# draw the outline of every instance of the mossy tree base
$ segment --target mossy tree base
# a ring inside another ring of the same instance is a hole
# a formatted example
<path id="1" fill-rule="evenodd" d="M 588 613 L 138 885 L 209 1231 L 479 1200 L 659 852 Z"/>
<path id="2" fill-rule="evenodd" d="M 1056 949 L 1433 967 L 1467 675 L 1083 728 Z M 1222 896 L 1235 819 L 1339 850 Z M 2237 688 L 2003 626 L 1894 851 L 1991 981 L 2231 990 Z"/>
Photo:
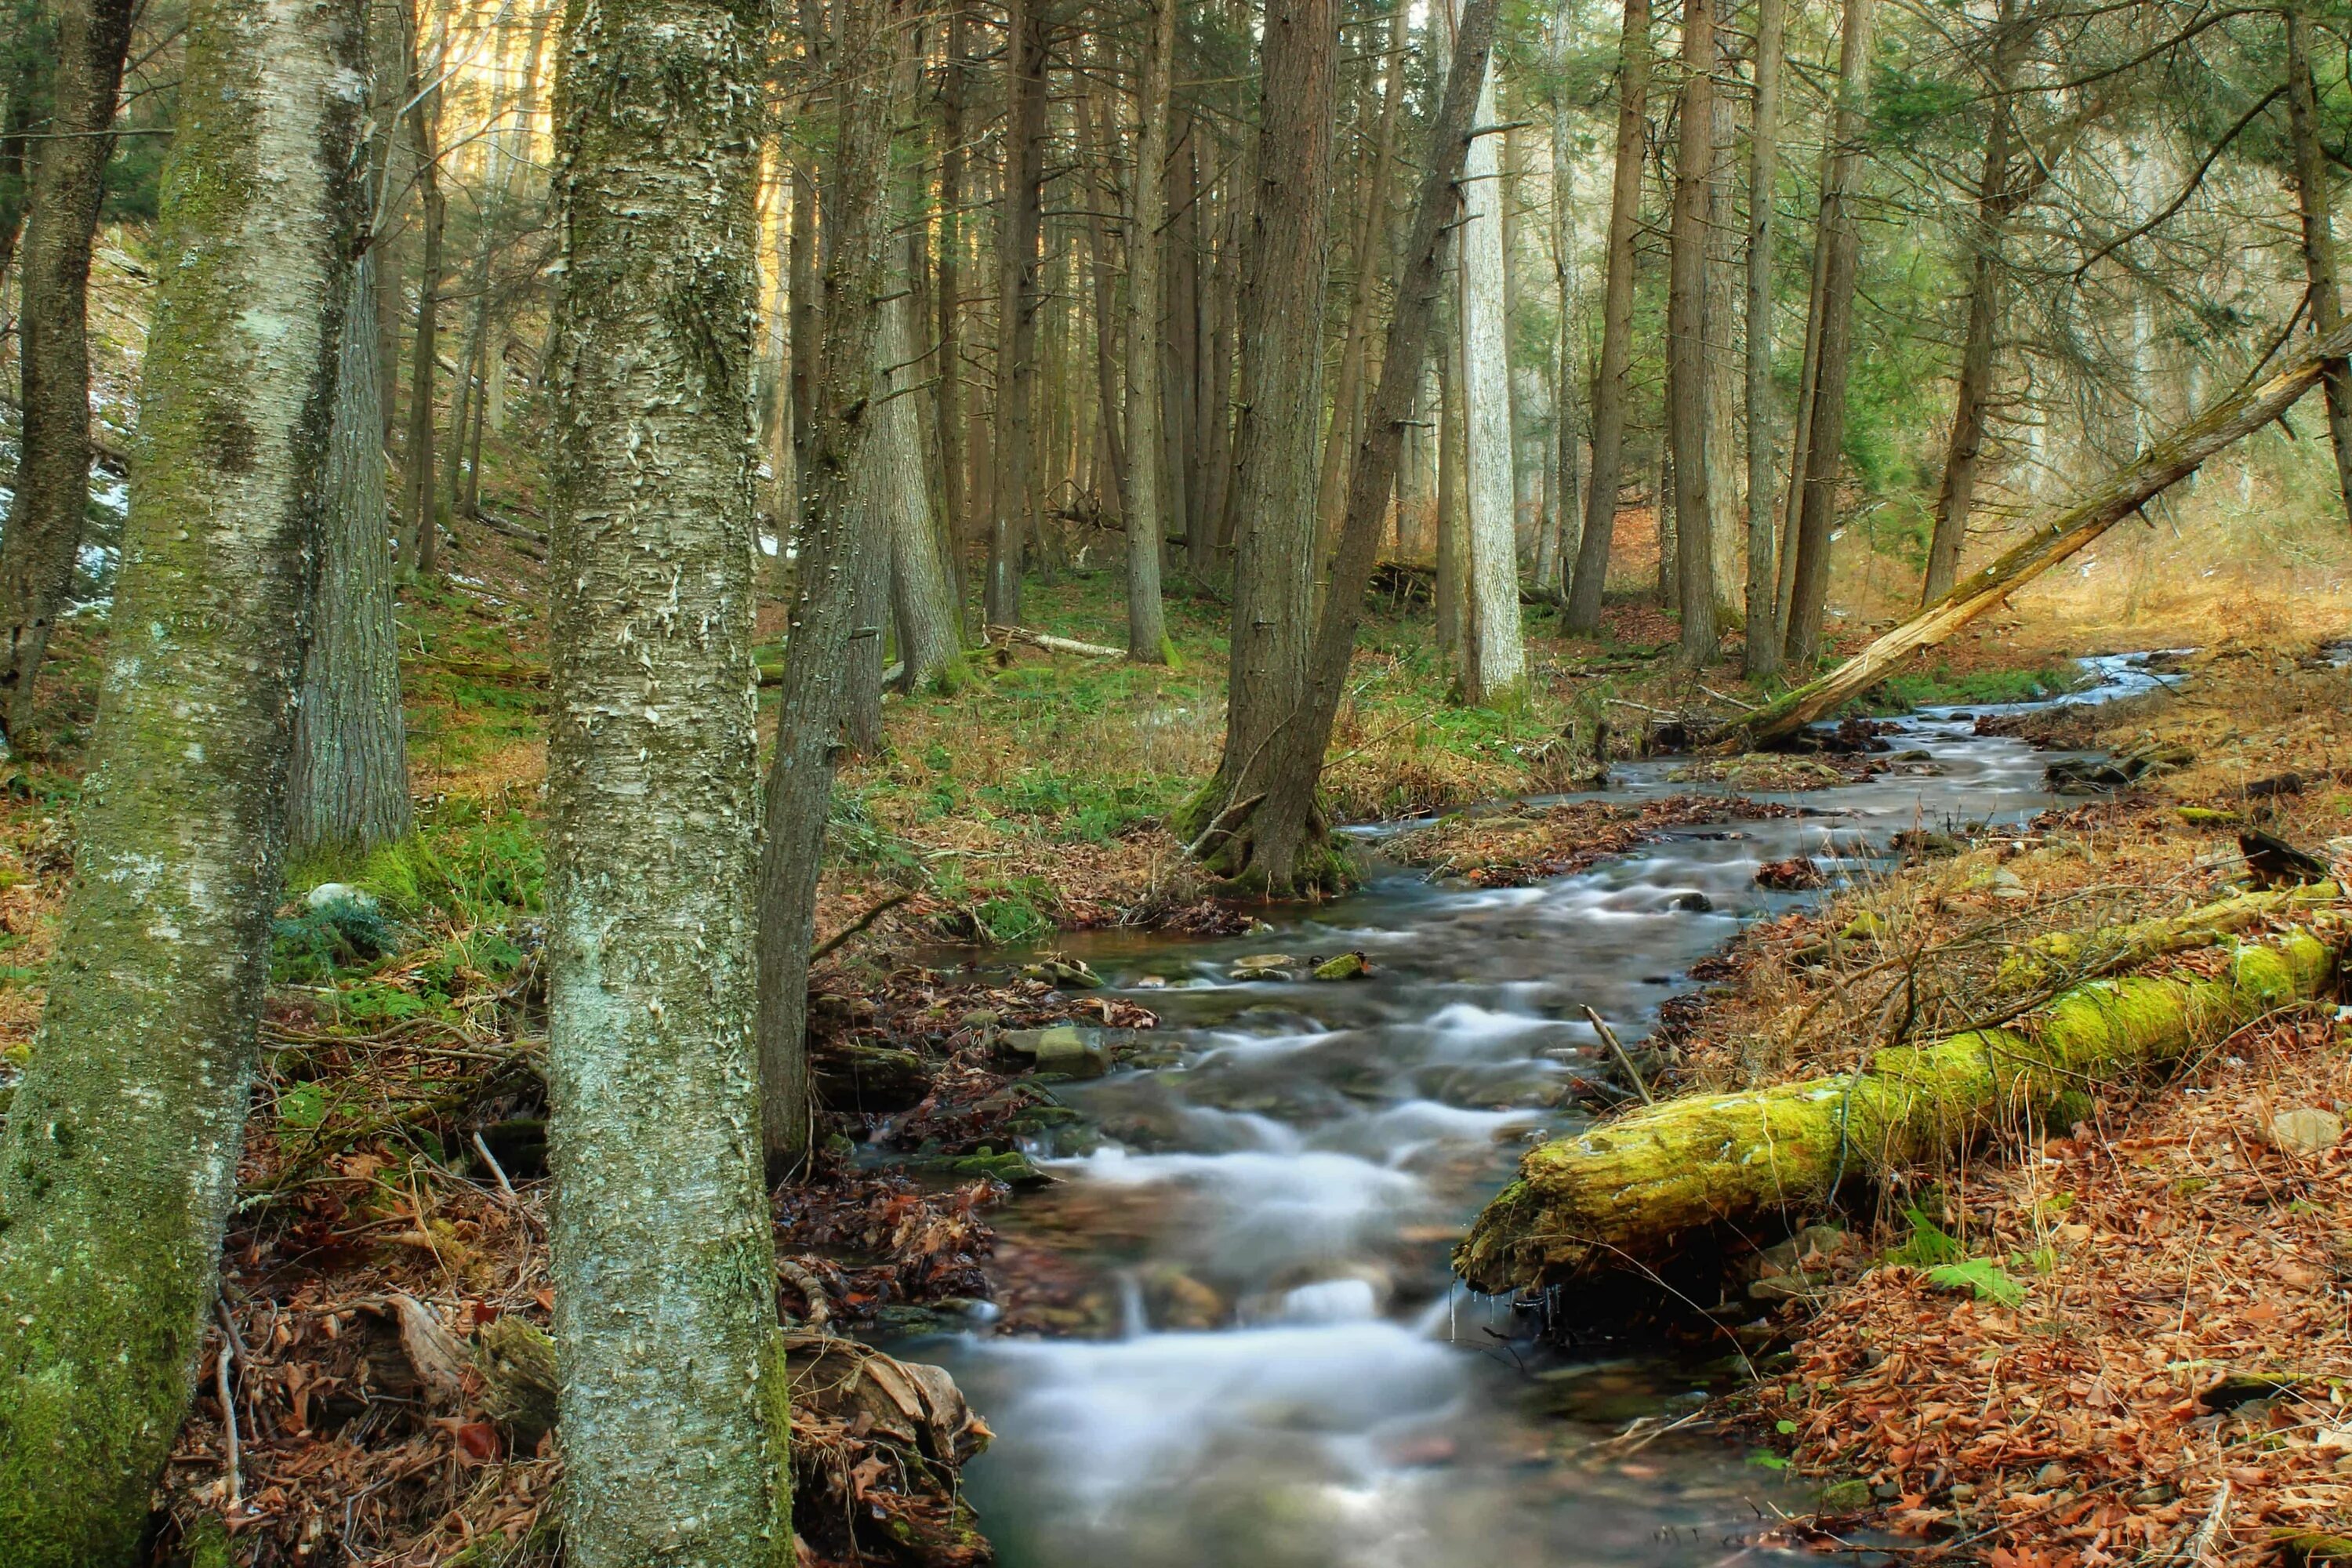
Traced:
<path id="1" fill-rule="evenodd" d="M 1929 1045 L 1881 1049 L 1864 1071 L 1748 1092 L 1673 1100 L 1528 1152 L 1516 1180 L 1491 1202 L 1454 1253 L 1454 1268 L 1474 1289 L 1493 1293 L 1606 1269 L 1645 1269 L 1667 1260 L 1693 1237 L 1824 1208 L 1847 1177 L 1879 1173 L 1961 1149 L 1983 1134 L 2042 1120 L 2064 1099 L 2142 1071 L 2168 1067 L 2266 1011 L 2318 995 L 2333 980 L 2337 955 L 2316 937 L 2302 932 L 2238 951 L 2222 980 L 2127 978 L 2079 984 L 2020 1026 L 1970 1031 Z"/>

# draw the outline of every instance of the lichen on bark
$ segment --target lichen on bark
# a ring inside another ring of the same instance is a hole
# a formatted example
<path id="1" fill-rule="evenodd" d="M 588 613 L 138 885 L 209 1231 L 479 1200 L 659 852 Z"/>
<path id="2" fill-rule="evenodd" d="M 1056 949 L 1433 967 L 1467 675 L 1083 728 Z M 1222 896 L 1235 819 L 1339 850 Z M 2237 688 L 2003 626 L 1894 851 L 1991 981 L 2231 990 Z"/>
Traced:
<path id="1" fill-rule="evenodd" d="M 774 1397 L 772 1240 L 759 1165 L 759 1106 L 754 1049 L 754 451 L 751 376 L 763 12 L 721 0 L 580 0 L 568 10 L 558 103 L 556 192 L 564 261 L 551 381 L 551 641 L 549 829 L 551 1163 L 560 1195 L 551 1229 L 566 1559 L 581 1568 L 729 1568 L 788 1560 L 791 1539 Z"/>
<path id="2" fill-rule="evenodd" d="M 211 1305 L 254 1065 L 271 910 L 279 889 L 289 723 L 332 383 L 340 288 L 358 216 L 350 153 L 358 115 L 356 6 L 195 0 L 188 12 L 184 107 L 156 237 L 160 293 L 147 350 L 131 513 L 77 855 L 41 1030 L 0 1147 L 0 1560 L 14 1568 L 111 1568 L 136 1552 L 153 1485 L 190 1398 Z"/>

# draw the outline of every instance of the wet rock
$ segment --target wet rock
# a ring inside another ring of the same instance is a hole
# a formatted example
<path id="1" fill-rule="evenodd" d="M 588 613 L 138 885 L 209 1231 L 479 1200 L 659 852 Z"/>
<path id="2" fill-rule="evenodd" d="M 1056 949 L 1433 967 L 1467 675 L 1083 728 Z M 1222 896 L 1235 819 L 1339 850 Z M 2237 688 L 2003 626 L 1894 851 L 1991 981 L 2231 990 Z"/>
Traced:
<path id="1" fill-rule="evenodd" d="M 1769 889 L 1789 890 L 1818 887 L 1825 879 L 1818 864 L 1809 858 L 1800 856 L 1767 863 L 1759 867 L 1755 876 L 1756 884 Z"/>
<path id="2" fill-rule="evenodd" d="M 1171 1268 L 1156 1270 L 1144 1283 L 1146 1309 L 1153 1327 L 1172 1331 L 1202 1331 L 1215 1329 L 1223 1323 L 1229 1309 L 1225 1298 L 1212 1287 L 1180 1269 Z"/>
<path id="3" fill-rule="evenodd" d="M 1300 961 L 1292 955 L 1277 953 L 1264 953 L 1245 956 L 1234 960 L 1227 970 L 1229 977 L 1237 981 L 1290 980 Z"/>
<path id="4" fill-rule="evenodd" d="M 1101 988 L 1105 984 L 1099 975 L 1083 962 L 1071 960 L 1057 955 L 1048 957 L 1036 963 L 1024 966 L 1023 973 L 1026 977 L 1055 985 L 1077 989 Z"/>
<path id="5" fill-rule="evenodd" d="M 1079 1079 L 1099 1078 L 1109 1070 L 1109 1051 L 1101 1031 L 1064 1025 L 1046 1028 L 1005 1031 L 999 1038 L 1000 1047 L 1011 1053 L 1032 1058 L 1035 1071 Z"/>
<path id="6" fill-rule="evenodd" d="M 930 1162 L 933 1167 L 960 1177 L 983 1177 L 1013 1187 L 1032 1187 L 1048 1184 L 1052 1179 L 1024 1152 L 1014 1148 L 999 1152 L 985 1143 L 973 1153 Z"/>
<path id="7" fill-rule="evenodd" d="M 1966 847 L 1961 841 L 1947 834 L 1921 829 L 1907 829 L 1894 835 L 1891 846 L 1909 858 L 1919 860 L 1950 858 L 1960 854 Z"/>
<path id="8" fill-rule="evenodd" d="M 1312 970 L 1312 977 L 1318 981 L 1337 981 L 1367 977 L 1371 973 L 1371 965 L 1362 952 L 1351 951 L 1320 963 Z"/>
<path id="9" fill-rule="evenodd" d="M 1714 901 L 1702 892 L 1693 890 L 1678 895 L 1671 902 L 1670 907 L 1675 910 L 1688 912 L 1709 912 L 1715 909 Z"/>
<path id="10" fill-rule="evenodd" d="M 1824 1487 L 1821 1494 L 1821 1506 L 1823 1511 L 1836 1513 L 1854 1512 L 1868 1508 L 1873 1500 L 1870 1484 L 1862 1479 L 1854 1478 L 1833 1482 Z"/>
<path id="11" fill-rule="evenodd" d="M 2304 1158 L 2314 1157 L 2335 1147 L 2342 1139 L 2345 1127 L 2340 1118 L 2329 1111 L 2315 1108 L 2298 1108 L 2282 1111 L 2272 1117 L 2266 1131 L 2271 1142 L 2284 1152 Z"/>
<path id="12" fill-rule="evenodd" d="M 907 1110 L 919 1103 L 929 1092 L 932 1073 L 923 1058 L 914 1052 L 858 1043 L 836 1041 L 823 1044 L 812 1053 L 811 1076 L 817 1093 L 826 1105 L 838 1110 L 887 1112 Z"/>

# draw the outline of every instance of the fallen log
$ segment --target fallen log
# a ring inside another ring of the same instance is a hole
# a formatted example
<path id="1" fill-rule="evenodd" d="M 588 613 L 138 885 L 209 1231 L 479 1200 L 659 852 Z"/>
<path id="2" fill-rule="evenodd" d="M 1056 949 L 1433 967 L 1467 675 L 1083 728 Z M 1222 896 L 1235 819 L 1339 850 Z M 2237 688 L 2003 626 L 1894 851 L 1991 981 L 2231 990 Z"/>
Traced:
<path id="1" fill-rule="evenodd" d="M 1865 1070 L 1749 1091 L 1670 1100 L 1528 1152 L 1515 1180 L 1489 1204 L 1454 1254 L 1454 1268 L 1474 1289 L 1494 1293 L 1611 1269 L 1650 1270 L 1699 1236 L 1827 1209 L 1845 1177 L 1878 1174 L 1961 1149 L 1980 1136 L 2045 1115 L 2067 1095 L 2177 1062 L 2268 1010 L 2317 996 L 2334 977 L 2336 952 L 2308 931 L 2238 950 L 2221 980 L 2137 977 L 2093 981 L 2066 991 L 2033 1018 L 2012 1026 L 1969 1031 L 1932 1044 L 1878 1050 Z"/>
<path id="2" fill-rule="evenodd" d="M 2012 952 L 2000 966 L 1999 979 L 2003 987 L 2016 989 L 2034 984 L 2053 974 L 2079 982 L 2148 962 L 2157 957 L 2215 943 L 2263 919 L 2301 914 L 2338 902 L 2343 894 L 2335 881 L 2320 881 L 2273 890 L 2244 893 L 2207 905 L 2178 917 L 2151 919 L 2089 932 L 2053 931 L 2033 938 Z"/>
<path id="3" fill-rule="evenodd" d="M 1104 645 L 1098 645 L 1038 632 L 1026 627 L 990 625 L 984 628 L 984 640 L 991 643 L 1024 643 L 1047 651 L 1093 658 L 1125 658 L 1127 650 Z"/>
<path id="4" fill-rule="evenodd" d="M 2029 536 L 1983 569 L 1960 581 L 1949 594 L 1826 675 L 1796 689 L 1759 710 L 1726 722 L 1715 738 L 1750 750 L 1789 734 L 1843 706 L 1888 676 L 1911 655 L 1941 642 L 2044 571 L 2078 552 L 2158 495 L 2235 442 L 2273 422 L 2317 382 L 2326 363 L 2352 352 L 2352 317 L 2334 331 L 2317 338 L 2287 368 L 2222 400 L 2160 439 L 2035 525 Z"/>

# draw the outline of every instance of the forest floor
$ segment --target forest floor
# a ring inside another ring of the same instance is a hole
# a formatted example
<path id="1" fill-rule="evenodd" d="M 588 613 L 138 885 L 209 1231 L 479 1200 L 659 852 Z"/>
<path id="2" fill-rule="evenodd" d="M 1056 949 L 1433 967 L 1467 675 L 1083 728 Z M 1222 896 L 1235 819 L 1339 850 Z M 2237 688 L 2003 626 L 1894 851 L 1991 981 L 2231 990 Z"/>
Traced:
<path id="1" fill-rule="evenodd" d="M 1875 1187 L 1875 1208 L 1747 1258 L 1720 1314 L 1757 1343 L 1780 1347 L 1760 1385 L 1719 1412 L 1829 1484 L 1822 1514 L 1788 1533 L 1828 1548 L 1888 1529 L 2000 1564 L 2250 1561 L 2269 1552 L 2341 1558 L 2352 1504 L 2352 1339 L 2345 1304 L 2352 1261 L 2352 1145 L 2336 1142 L 2352 1100 L 2345 1023 L 2334 1002 L 2261 1017 L 2168 1082 L 2105 1089 L 2074 1109 L 2072 1124 L 2023 1131 L 1970 1156 Z M 1845 1071 L 1901 1029 L 1931 1035 L 1961 1026 L 2022 942 L 2189 910 L 2249 881 L 2239 830 L 2254 826 L 2352 871 L 2352 672 L 2316 658 L 2239 648 L 2189 659 L 2176 689 L 2113 706 L 2032 715 L 2023 726 L 2044 741 L 2152 760 L 2153 769 L 2126 793 L 1991 834 L 1914 835 L 1906 865 L 1834 894 L 1820 910 L 1758 924 L 1699 973 L 1711 988 L 1674 1009 L 1657 1045 L 1671 1089 L 1734 1088 Z M 2146 966 L 2177 973 L 2220 962 L 2211 949 Z"/>
<path id="2" fill-rule="evenodd" d="M 166 1480 L 165 1562 L 205 1517 L 227 1519 L 239 1563 L 526 1567 L 549 1561 L 546 1504 L 561 1468 L 488 1363 L 438 1357 L 447 1347 L 496 1342 L 500 1320 L 543 1325 L 548 1312 L 540 835 L 545 694 L 541 566 L 528 539 L 465 528 L 444 583 L 406 595 L 400 616 L 419 832 L 362 863 L 297 866 L 278 923 L 260 1079 L 224 1268 L 222 1322 Z M 812 1029 L 828 1134 L 814 1168 L 776 1202 L 782 1303 L 796 1322 L 871 1334 L 918 1327 L 985 1292 L 990 1208 L 1031 1177 L 1013 1146 L 1022 1131 L 1067 1114 L 1025 1066 L 992 1047 L 1006 1029 L 1099 1027 L 1113 1054 L 1149 1053 L 1152 1016 L 1052 967 L 986 984 L 947 973 L 953 943 L 1045 945 L 1055 931 L 1117 922 L 1191 931 L 1239 929 L 1252 911 L 1216 900 L 1160 822 L 1213 765 L 1222 736 L 1224 606 L 1206 595 L 1171 602 L 1179 665 L 1163 669 L 1014 649 L 991 655 L 959 692 L 888 702 L 886 753 L 845 767 L 829 841 L 819 932 L 835 933 L 905 896 L 817 967 Z M 1670 670 L 1671 620 L 1633 605 L 1611 609 L 1606 637 L 1562 640 L 1545 609 L 1529 613 L 1530 696 L 1512 712 L 1468 712 L 1450 706 L 1423 612 L 1390 607 L 1371 619 L 1340 719 L 1329 785 L 1343 820 L 1405 817 L 1566 786 L 1589 769 L 1596 721 L 1628 747 L 1650 710 L 1683 711 L 1737 683 L 1727 664 L 1693 680 Z M 935 1410 L 902 1425 L 812 1399 L 794 1413 L 806 1558 L 955 1564 L 976 1560 Z M 80 622 L 61 630 L 42 709 L 48 750 L 13 763 L 0 787 L 0 1057 L 26 1059 L 71 862 L 70 824 L 95 697 L 101 634 Z M 1685 1073 L 1794 1071 L 1808 1047 L 1739 1012 L 1741 995 L 1814 996 L 1835 984 L 1790 955 L 1874 899 L 1894 921 L 1909 872 L 1847 897 L 1824 921 L 1759 929 L 1725 965 L 1732 983 Z M 1918 874 L 1949 879 L 1981 864 L 2074 868 L 2079 910 L 2108 908 L 2153 870 L 2104 858 L 2129 843 L 2191 898 L 2210 836 L 2133 803 L 2042 834 L 2027 850 L 1979 847 Z M 1896 1502 L 1970 1521 L 2024 1490 L 1990 1479 L 1927 1484 L 1886 1427 L 1840 1423 L 1830 1389 L 1808 1394 L 1797 1459 L 1898 1488 Z M 2320 721 L 2233 701 L 2219 710 L 2236 734 L 2196 736 L 2200 763 L 2158 786 L 2225 797 L 2272 764 L 2334 777 Z M 1722 802 L 1562 815 L 1488 814 L 1480 831 L 1521 833 L 1480 875 L 1555 875 Z M 2005 626 L 1963 641 L 1892 693 L 1897 700 L 1996 701 L 2056 687 L 2072 649 Z M 1098 574 L 1031 586 L 1030 624 L 1087 641 L 1118 641 L 1118 582 Z M 1895 1302 L 1925 1300 L 1884 1272 L 1829 1300 L 1796 1353 L 1829 1358 Z M 1865 763 L 1836 759 L 1703 763 L 1702 775 L 1761 791 L 1829 781 Z M 368 892 L 380 919 L 311 908 L 302 895 L 331 880 Z M 1433 862 L 1465 852 L 1458 821 L 1416 836 Z M 881 1174 L 853 1156 L 877 1133 L 910 1163 Z M 2287 812 L 2333 811 L 2333 784 L 2315 783 Z M 2265 1065 L 2311 1033 L 2300 1022 L 2247 1061 Z M 2319 1173 L 2261 1170 L 2314 1192 Z M 2235 1531 L 2256 1517 L 2242 1500 L 2224 1521 Z M 2181 1507 L 2205 1496 L 2183 1470 Z M 1966 1201 L 1990 1212 L 1990 1177 Z M 1979 1487 L 1972 1513 L 1950 1486 Z"/>

